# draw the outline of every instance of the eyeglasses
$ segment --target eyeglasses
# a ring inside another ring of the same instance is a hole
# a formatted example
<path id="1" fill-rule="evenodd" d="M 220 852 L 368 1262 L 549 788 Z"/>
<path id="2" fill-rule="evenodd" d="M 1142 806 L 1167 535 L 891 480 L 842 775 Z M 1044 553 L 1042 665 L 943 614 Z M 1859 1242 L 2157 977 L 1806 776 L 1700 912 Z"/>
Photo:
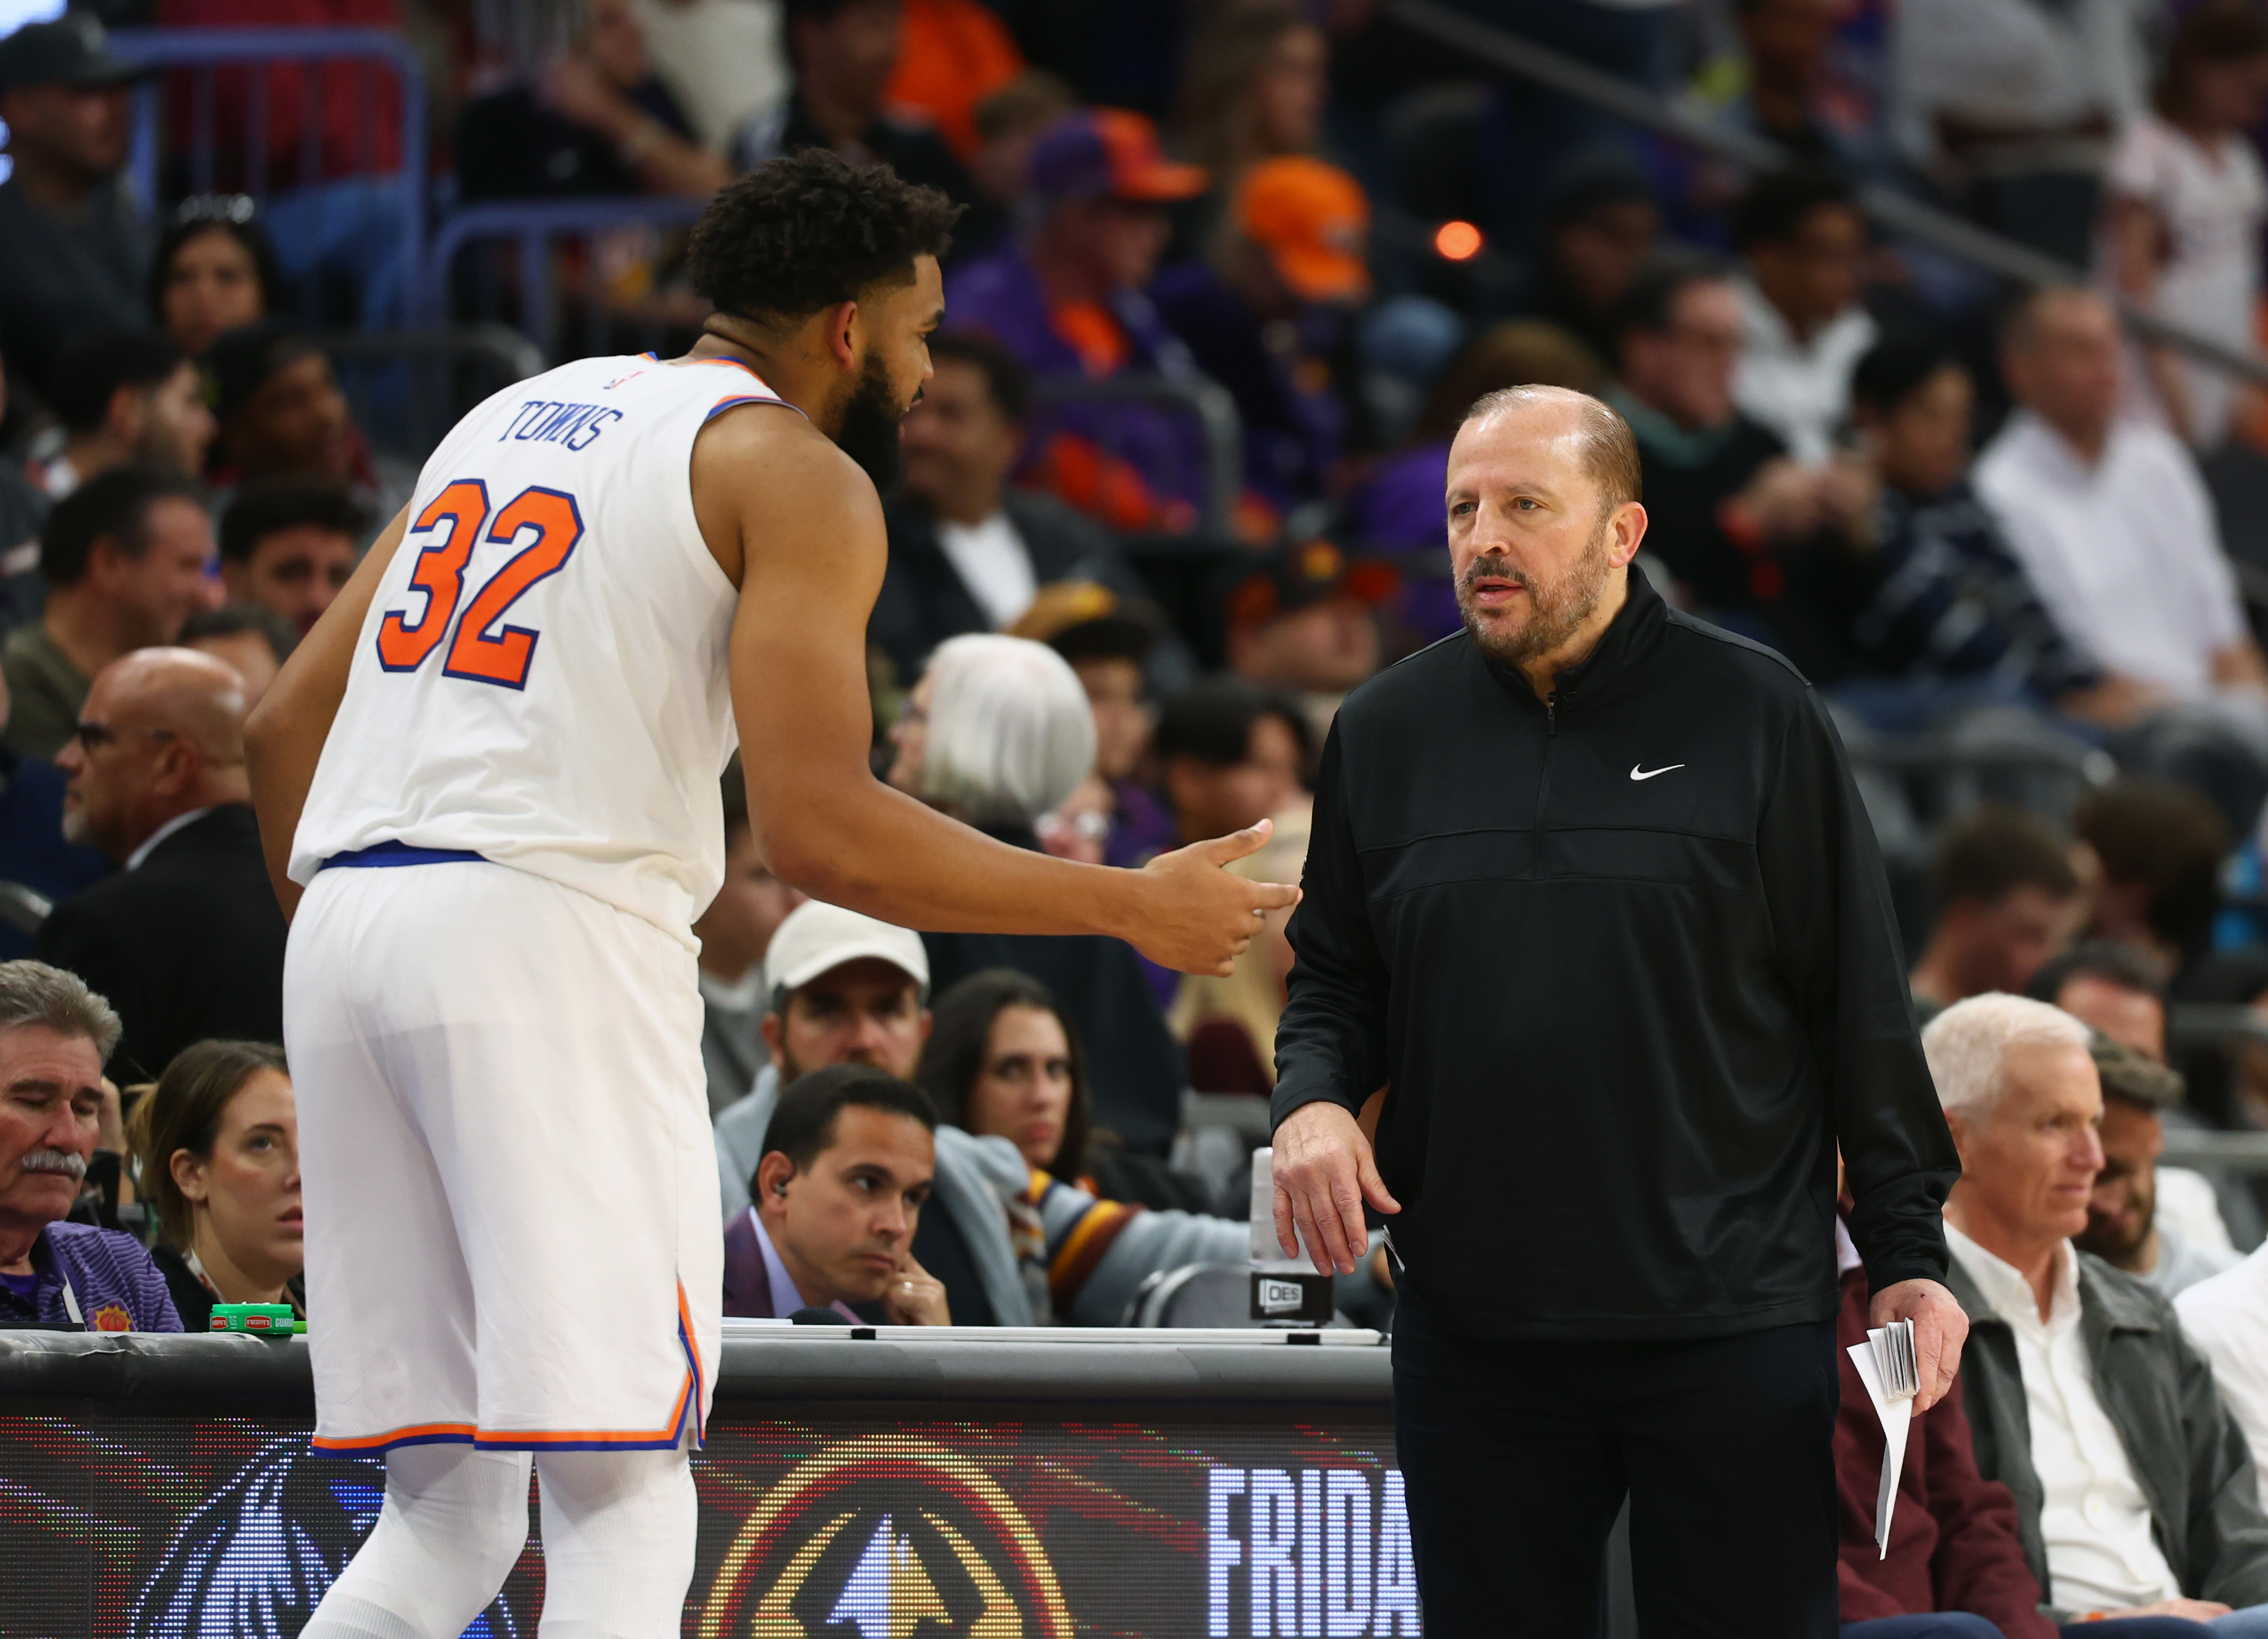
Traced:
<path id="1" fill-rule="evenodd" d="M 193 196 L 181 202 L 173 213 L 173 221 L 178 226 L 200 222 L 225 222 L 239 225 L 249 225 L 258 214 L 258 203 L 249 196 L 241 194 L 210 194 Z"/>
<path id="2" fill-rule="evenodd" d="M 151 727 L 122 730 L 92 720 L 82 720 L 74 723 L 73 738 L 88 752 L 99 750 L 104 746 L 115 743 L 127 733 L 138 733 L 155 739 L 171 740 L 178 737 L 173 730 Z"/>

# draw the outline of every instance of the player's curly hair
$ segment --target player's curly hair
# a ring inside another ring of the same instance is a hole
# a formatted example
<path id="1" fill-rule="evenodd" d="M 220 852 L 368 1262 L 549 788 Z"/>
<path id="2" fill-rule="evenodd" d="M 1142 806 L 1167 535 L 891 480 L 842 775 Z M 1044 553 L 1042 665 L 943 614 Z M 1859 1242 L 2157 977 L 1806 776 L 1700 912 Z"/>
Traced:
<path id="1" fill-rule="evenodd" d="M 917 255 L 942 255 L 961 209 L 936 188 L 904 182 L 886 166 L 857 168 L 829 150 L 808 149 L 766 162 L 721 190 L 694 229 L 686 258 L 692 287 L 724 313 L 770 326 L 791 323 L 881 284 L 909 283 Z"/>

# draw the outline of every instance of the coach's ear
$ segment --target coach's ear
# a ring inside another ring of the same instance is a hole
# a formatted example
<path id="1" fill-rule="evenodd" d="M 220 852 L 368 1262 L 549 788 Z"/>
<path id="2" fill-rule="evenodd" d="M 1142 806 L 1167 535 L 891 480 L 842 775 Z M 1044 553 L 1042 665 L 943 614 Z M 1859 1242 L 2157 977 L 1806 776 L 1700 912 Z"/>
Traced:
<path id="1" fill-rule="evenodd" d="M 794 1163 L 784 1151 L 773 1150 L 763 1155 L 755 1175 L 753 1196 L 760 1215 L 772 1215 L 770 1210 L 783 1204 L 788 1185 L 795 1174 Z"/>

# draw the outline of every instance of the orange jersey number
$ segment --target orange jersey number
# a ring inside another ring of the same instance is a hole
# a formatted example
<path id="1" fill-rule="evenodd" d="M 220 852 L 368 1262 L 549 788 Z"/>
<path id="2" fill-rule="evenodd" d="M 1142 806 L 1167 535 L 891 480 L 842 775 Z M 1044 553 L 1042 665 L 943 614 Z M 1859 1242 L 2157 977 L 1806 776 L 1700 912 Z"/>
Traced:
<path id="1" fill-rule="evenodd" d="M 424 609 L 413 625 L 397 610 L 386 614 L 377 639 L 380 663 L 390 671 L 414 670 L 438 647 L 454 617 L 456 630 L 443 668 L 446 676 L 524 689 L 540 633 L 528 626 L 498 625 L 512 606 L 536 583 L 563 568 L 585 529 L 572 497 L 539 485 L 526 489 L 497 513 L 483 538 L 481 527 L 489 521 L 485 488 L 475 480 L 453 482 L 418 518 L 416 528 L 422 533 L 449 524 L 446 537 L 421 550 L 409 585 L 427 596 Z M 468 565 L 476 542 L 511 546 L 526 537 L 528 542 L 486 580 L 457 618 Z"/>

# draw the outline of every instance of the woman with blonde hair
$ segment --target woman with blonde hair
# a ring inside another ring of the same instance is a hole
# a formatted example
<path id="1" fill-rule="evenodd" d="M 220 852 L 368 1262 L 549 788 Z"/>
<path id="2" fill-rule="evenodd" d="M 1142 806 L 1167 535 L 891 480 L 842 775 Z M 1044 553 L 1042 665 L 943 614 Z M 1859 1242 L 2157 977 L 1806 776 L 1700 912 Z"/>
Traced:
<path id="1" fill-rule="evenodd" d="M 187 1331 L 206 1331 L 215 1303 L 287 1303 L 304 1313 L 302 1217 L 295 1107 L 284 1050 L 269 1044 L 213 1040 L 195 1044 L 178 1053 L 134 1110 L 129 1133 L 138 1166 L 140 1195 L 158 1214 L 162 1236 L 152 1251 Z"/>

